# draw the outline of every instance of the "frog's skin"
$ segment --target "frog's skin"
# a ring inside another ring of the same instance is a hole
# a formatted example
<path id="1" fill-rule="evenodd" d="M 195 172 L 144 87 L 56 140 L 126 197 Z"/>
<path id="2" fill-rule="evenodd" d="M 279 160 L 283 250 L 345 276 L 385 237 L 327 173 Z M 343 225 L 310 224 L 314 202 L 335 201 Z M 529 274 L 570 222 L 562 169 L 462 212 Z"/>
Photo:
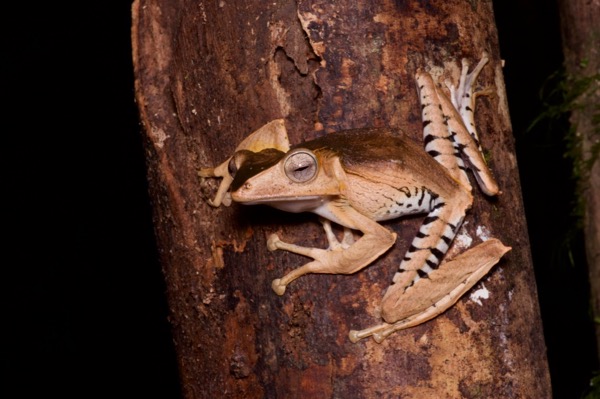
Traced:
<path id="1" fill-rule="evenodd" d="M 302 247 L 281 241 L 277 235 L 271 235 L 267 243 L 270 250 L 282 249 L 309 257 L 312 261 L 273 281 L 272 288 L 279 295 L 283 295 L 288 284 L 306 273 L 352 274 L 367 266 L 391 247 L 397 235 L 377 222 L 417 213 L 427 214 L 420 228 L 382 300 L 381 315 L 386 322 L 364 330 L 349 332 L 352 342 L 371 335 L 379 343 L 394 331 L 417 325 L 439 315 L 451 306 L 489 271 L 509 249 L 496 239 L 490 239 L 446 262 L 441 262 L 473 201 L 470 182 L 466 173 L 467 167 L 472 171 L 482 191 L 491 196 L 498 194 L 499 189 L 482 156 L 476 133 L 473 114 L 476 96 L 473 85 L 479 73 L 488 60 L 485 55 L 473 72 L 468 73 L 468 64 L 464 60 L 459 87 L 450 86 L 450 100 L 428 73 L 417 71 L 416 78 L 422 110 L 424 149 L 395 129 L 371 128 L 342 131 L 291 147 L 282 120 L 273 121 L 252 134 L 237 147 L 235 154 L 218 167 L 200 169 L 201 177 L 224 177 L 215 198 L 209 202 L 212 206 L 227 205 L 232 201 L 247 205 L 264 204 L 289 212 L 311 212 L 320 216 L 330 245 L 328 249 Z M 344 235 L 341 243 L 334 234 L 330 222 L 344 226 Z M 351 230 L 361 231 L 362 236 L 355 242 Z"/>

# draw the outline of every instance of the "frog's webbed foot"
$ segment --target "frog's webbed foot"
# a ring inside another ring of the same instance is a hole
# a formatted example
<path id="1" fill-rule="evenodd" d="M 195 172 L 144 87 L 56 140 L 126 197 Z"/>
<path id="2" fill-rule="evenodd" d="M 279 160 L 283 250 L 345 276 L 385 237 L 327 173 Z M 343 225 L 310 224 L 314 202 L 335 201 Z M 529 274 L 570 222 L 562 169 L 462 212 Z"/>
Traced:
<path id="1" fill-rule="evenodd" d="M 446 80 L 445 83 L 450 92 L 450 98 L 453 105 L 460 115 L 469 133 L 473 138 L 477 144 L 481 152 L 478 135 L 475 125 L 474 117 L 476 98 L 479 96 L 489 96 L 494 94 L 494 88 L 489 86 L 476 92 L 475 85 L 480 73 L 489 60 L 488 54 L 484 52 L 481 59 L 475 68 L 470 73 L 468 72 L 470 64 L 466 58 L 462 60 L 461 76 L 457 88 L 450 80 Z"/>
<path id="2" fill-rule="evenodd" d="M 456 87 L 448 80 L 445 82 L 451 94 L 451 101 L 455 108 L 460 111 L 465 107 L 471 104 L 474 100 L 471 95 L 475 92 L 475 83 L 477 80 L 480 73 L 484 67 L 489 61 L 488 53 L 484 52 L 477 66 L 469 73 L 470 62 L 467 58 L 461 60 L 461 73 L 458 87 Z"/>

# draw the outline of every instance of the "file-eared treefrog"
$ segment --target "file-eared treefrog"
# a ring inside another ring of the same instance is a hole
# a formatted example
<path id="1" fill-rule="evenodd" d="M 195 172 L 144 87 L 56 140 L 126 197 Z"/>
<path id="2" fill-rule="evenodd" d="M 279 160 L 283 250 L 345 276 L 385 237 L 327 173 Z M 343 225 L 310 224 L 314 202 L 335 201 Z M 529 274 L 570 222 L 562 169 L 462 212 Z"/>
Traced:
<path id="1" fill-rule="evenodd" d="M 491 196 L 498 194 L 499 189 L 481 154 L 474 122 L 475 99 L 474 82 L 488 60 L 485 55 L 474 70 L 468 74 L 468 64 L 464 60 L 458 88 L 448 84 L 450 99 L 426 72 L 417 71 L 416 79 L 422 111 L 424 150 L 400 132 L 390 128 L 367 128 L 336 132 L 290 148 L 283 120 L 275 120 L 253 133 L 239 145 L 233 156 L 217 167 L 200 169 L 200 177 L 223 177 L 216 196 L 211 205 L 229 204 L 232 200 L 245 205 L 264 204 L 289 212 L 311 212 L 319 215 L 330 244 L 328 249 L 302 247 L 281 241 L 277 235 L 271 235 L 267 243 L 270 250 L 282 249 L 309 257 L 312 261 L 273 281 L 272 288 L 279 295 L 283 295 L 286 288 L 293 280 L 307 273 L 351 274 L 364 268 L 388 250 L 395 243 L 396 235 L 377 222 L 417 213 L 427 214 L 382 300 L 381 313 L 385 323 L 363 330 L 350 332 L 350 339 L 354 342 L 371 334 L 378 343 L 394 331 L 419 324 L 440 314 L 451 306 L 489 271 L 509 249 L 496 239 L 490 239 L 446 262 L 441 262 L 473 201 L 466 168 L 471 170 L 483 192 Z M 345 227 L 343 239 L 339 242 L 332 230 L 330 221 Z M 351 230 L 359 231 L 363 234 L 355 241 Z"/>

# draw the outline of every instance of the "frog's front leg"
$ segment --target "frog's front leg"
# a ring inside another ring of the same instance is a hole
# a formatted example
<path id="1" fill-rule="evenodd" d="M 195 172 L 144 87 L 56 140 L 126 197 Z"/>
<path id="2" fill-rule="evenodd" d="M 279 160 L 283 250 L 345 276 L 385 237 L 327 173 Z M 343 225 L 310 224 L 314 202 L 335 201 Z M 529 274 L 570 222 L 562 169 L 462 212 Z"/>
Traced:
<path id="1" fill-rule="evenodd" d="M 214 199 L 208 199 L 207 202 L 214 207 L 218 207 L 222 204 L 228 207 L 231 203 L 231 196 L 228 191 L 234 179 L 232 174 L 236 173 L 230 169 L 237 167 L 231 164 L 236 152 L 247 151 L 257 152 L 267 148 L 271 148 L 286 152 L 290 149 L 289 141 L 283 119 L 277 119 L 267 123 L 244 139 L 237 147 L 233 156 L 229 157 L 226 161 L 215 167 L 202 168 L 198 171 L 198 175 L 202 178 L 223 178 Z"/>
<path id="2" fill-rule="evenodd" d="M 343 227 L 343 236 L 342 241 L 338 240 L 332 229 L 331 223 L 327 218 L 320 217 L 319 220 L 321 222 L 329 244 L 329 250 L 333 250 L 348 249 L 354 242 L 354 238 L 351 230 L 347 227 Z"/>
<path id="3" fill-rule="evenodd" d="M 330 248 L 326 250 L 317 248 L 299 246 L 281 241 L 275 234 L 268 239 L 268 246 L 270 250 L 282 249 L 308 257 L 314 260 L 292 271 L 281 278 L 273 281 L 272 288 L 279 295 L 283 295 L 288 284 L 307 273 L 351 274 L 367 266 L 391 247 L 395 241 L 396 235 L 371 219 L 359 213 L 342 200 L 330 202 L 322 211 L 337 223 L 345 227 L 344 237 L 341 243 L 334 238 L 329 221 L 322 222 L 330 243 Z M 360 230 L 364 235 L 354 243 L 350 231 L 346 229 Z"/>

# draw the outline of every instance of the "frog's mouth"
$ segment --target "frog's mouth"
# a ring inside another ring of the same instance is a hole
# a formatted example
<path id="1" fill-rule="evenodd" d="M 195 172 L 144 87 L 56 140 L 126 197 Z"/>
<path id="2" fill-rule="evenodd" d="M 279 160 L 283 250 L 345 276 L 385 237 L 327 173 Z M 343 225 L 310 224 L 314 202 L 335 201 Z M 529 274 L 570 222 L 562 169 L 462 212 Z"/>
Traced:
<path id="1" fill-rule="evenodd" d="M 327 197 L 319 196 L 304 196 L 300 197 L 296 196 L 284 197 L 268 198 L 257 200 L 250 200 L 244 201 L 236 198 L 235 193 L 232 194 L 232 199 L 237 202 L 244 205 L 261 205 L 259 204 L 267 205 L 280 210 L 293 213 L 308 212 L 313 211 L 321 206 L 325 202 L 327 201 Z"/>

